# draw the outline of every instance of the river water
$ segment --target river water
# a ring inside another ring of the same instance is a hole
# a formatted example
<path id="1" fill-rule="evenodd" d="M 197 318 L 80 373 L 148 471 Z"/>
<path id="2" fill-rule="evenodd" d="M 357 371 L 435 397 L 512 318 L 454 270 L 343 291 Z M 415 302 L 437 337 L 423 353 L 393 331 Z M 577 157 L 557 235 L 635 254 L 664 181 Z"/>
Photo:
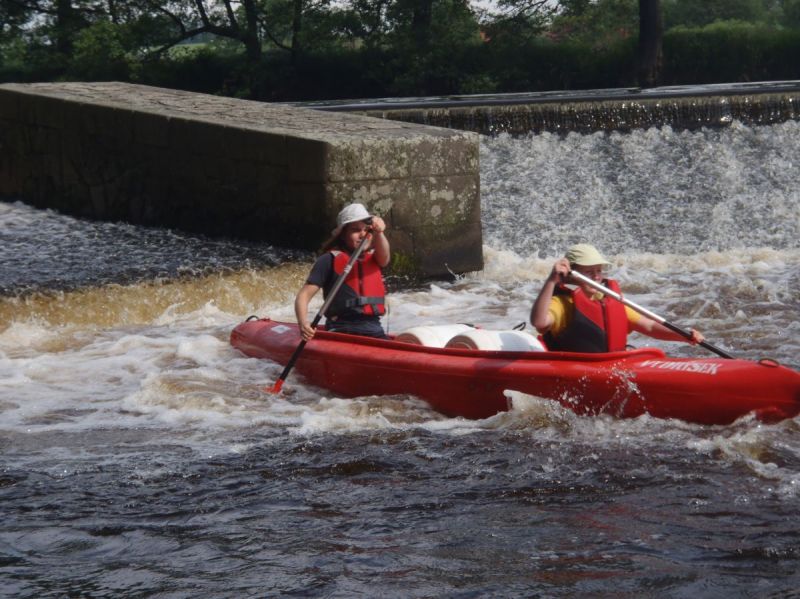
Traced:
<path id="1" fill-rule="evenodd" d="M 19 597 L 227 597 L 260 596 L 369 597 L 791 597 L 800 583 L 800 419 L 765 425 L 746 418 L 728 427 L 711 427 L 654 419 L 580 418 L 536 397 L 515 397 L 513 411 L 480 421 L 444 418 L 411 397 L 364 397 L 344 401 L 291 375 L 279 398 L 262 392 L 281 372 L 277 365 L 243 357 L 228 345 L 229 330 L 250 313 L 291 321 L 293 300 L 313 257 L 277 248 L 207 239 L 120 224 L 84 222 L 17 203 L 0 203 L 0 506 L 0 595 Z M 631 299 L 681 325 L 698 327 L 716 345 L 744 358 L 770 357 L 800 368 L 800 190 L 800 121 L 773 125 L 678 132 L 666 128 L 615 134 L 483 138 L 480 152 L 486 270 L 443 283 L 393 293 L 386 325 L 394 333 L 414 325 L 465 321 L 506 329 L 526 320 L 532 302 L 555 257 L 573 242 L 592 241 L 613 260 L 613 272 Z M 675 355 L 703 355 L 700 348 L 656 342 Z"/>

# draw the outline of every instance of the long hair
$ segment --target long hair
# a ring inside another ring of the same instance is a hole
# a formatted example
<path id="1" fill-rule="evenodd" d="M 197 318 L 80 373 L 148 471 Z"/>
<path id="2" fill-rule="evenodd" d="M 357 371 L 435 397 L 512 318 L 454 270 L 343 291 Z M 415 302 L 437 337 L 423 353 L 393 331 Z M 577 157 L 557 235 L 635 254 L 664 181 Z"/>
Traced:
<path id="1" fill-rule="evenodd" d="M 349 251 L 346 246 L 340 232 L 338 235 L 333 235 L 326 241 L 322 245 L 318 250 L 318 254 L 321 255 L 334 249 L 337 249 L 349 253 Z"/>
<path id="2" fill-rule="evenodd" d="M 342 236 L 350 223 L 344 225 L 327 240 L 323 243 L 318 252 L 321 255 L 333 249 L 337 249 L 350 254 L 351 252 L 347 247 Z M 369 219 L 365 219 L 364 222 L 369 225 L 373 224 L 371 216 Z"/>

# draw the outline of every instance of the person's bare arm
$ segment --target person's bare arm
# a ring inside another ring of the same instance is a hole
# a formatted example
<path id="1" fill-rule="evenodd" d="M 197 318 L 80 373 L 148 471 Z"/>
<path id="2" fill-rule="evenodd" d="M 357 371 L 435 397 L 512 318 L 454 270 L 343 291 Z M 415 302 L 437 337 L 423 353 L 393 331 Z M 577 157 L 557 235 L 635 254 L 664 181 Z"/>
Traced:
<path id="1" fill-rule="evenodd" d="M 320 289 L 319 286 L 307 283 L 299 291 L 295 299 L 295 313 L 302 338 L 307 341 L 313 338 L 315 330 L 312 326 L 308 318 L 308 307 L 311 300 Z"/>
<path id="2" fill-rule="evenodd" d="M 694 345 L 704 341 L 704 337 L 700 332 L 695 329 L 691 329 L 692 338 L 688 339 L 652 319 L 642 315 L 640 318 L 635 321 L 632 325 L 633 330 L 656 339 L 671 341 L 677 341 L 688 342 Z"/>
<path id="3" fill-rule="evenodd" d="M 530 319 L 531 323 L 541 335 L 547 333 L 553 325 L 554 321 L 549 309 L 555 288 L 557 284 L 564 280 L 570 271 L 569 264 L 566 259 L 560 258 L 554 265 L 548 278 L 545 282 L 531 309 Z"/>
<path id="4" fill-rule="evenodd" d="M 391 256 L 390 251 L 390 244 L 384 233 L 386 226 L 382 218 L 373 215 L 371 224 L 373 238 L 372 241 L 372 246 L 375 252 L 375 257 L 376 261 L 381 268 L 385 267 L 389 264 Z"/>

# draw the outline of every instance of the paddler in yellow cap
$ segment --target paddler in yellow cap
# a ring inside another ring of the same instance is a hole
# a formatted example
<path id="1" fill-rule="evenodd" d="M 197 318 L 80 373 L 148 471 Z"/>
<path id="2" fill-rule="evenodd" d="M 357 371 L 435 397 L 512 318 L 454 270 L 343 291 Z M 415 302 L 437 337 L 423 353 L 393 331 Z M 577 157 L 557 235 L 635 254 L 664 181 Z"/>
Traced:
<path id="1" fill-rule="evenodd" d="M 569 276 L 573 270 L 619 294 L 619 286 L 615 280 L 605 278 L 605 271 L 610 264 L 593 245 L 581 243 L 570 247 L 563 258 L 556 261 L 532 308 L 530 318 L 531 323 L 542 336 L 549 350 L 593 353 L 626 350 L 628 333 L 635 331 L 657 339 L 673 341 L 688 341 L 684 337 L 651 318 L 637 312 L 613 298 L 597 291 L 586 283 Z M 695 344 L 704 341 L 704 336 L 692 328 L 690 343 Z M 572 288 L 566 287 L 567 283 L 576 286 Z"/>

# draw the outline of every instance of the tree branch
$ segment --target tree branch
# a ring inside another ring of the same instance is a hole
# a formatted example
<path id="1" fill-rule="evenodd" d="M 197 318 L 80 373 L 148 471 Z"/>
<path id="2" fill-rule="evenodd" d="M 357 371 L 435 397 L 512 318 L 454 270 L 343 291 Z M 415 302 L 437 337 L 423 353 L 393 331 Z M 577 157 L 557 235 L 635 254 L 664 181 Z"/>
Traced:
<path id="1" fill-rule="evenodd" d="M 239 26 L 237 21 L 235 15 L 233 8 L 232 8 L 230 0 L 224 0 L 224 3 L 228 17 L 229 21 L 234 28 L 239 29 Z"/>
<path id="2" fill-rule="evenodd" d="M 265 19 L 261 18 L 259 20 L 259 24 L 261 28 L 264 32 L 267 37 L 277 48 L 288 51 L 291 51 L 291 47 L 283 43 L 276 38 L 270 30 L 265 21 Z"/>

